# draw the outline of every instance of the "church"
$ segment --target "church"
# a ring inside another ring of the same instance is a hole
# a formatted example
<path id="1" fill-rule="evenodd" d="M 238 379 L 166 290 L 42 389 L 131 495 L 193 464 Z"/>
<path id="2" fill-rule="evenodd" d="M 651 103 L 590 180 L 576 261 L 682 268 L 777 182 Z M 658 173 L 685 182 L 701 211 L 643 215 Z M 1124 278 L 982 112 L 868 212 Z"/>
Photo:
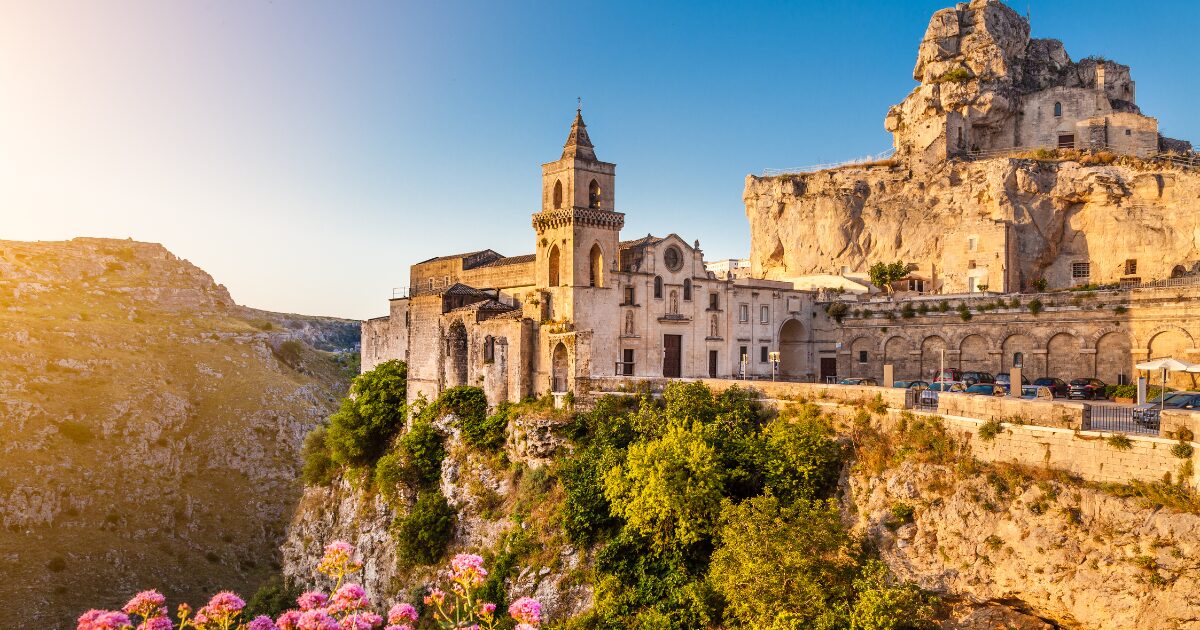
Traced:
<path id="1" fill-rule="evenodd" d="M 706 270 L 700 245 L 672 233 L 621 240 L 625 215 L 615 209 L 616 164 L 599 160 L 578 109 L 559 160 L 542 165 L 541 209 L 532 215 L 534 253 L 509 257 L 487 250 L 436 257 L 411 266 L 409 286 L 391 298 L 389 315 L 364 322 L 362 334 L 363 371 L 391 358 L 405 360 L 409 367 L 409 397 L 433 399 L 446 388 L 462 385 L 482 386 L 492 404 L 551 393 L 563 396 L 604 377 L 713 378 L 772 378 L 813 381 L 835 371 L 834 358 L 817 360 L 813 326 L 818 320 L 814 292 L 795 290 L 792 283 L 745 278 L 720 278 Z"/>

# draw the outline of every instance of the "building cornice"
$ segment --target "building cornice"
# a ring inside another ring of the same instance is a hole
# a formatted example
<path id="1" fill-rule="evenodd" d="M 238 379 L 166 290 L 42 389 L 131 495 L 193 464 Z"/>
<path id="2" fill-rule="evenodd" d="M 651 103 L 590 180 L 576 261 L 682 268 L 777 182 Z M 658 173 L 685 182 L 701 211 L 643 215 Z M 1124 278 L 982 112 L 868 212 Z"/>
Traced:
<path id="1" fill-rule="evenodd" d="M 550 229 L 577 225 L 620 230 L 624 223 L 624 214 L 617 212 L 593 208 L 573 207 L 546 211 L 532 215 L 532 226 L 539 235 Z"/>

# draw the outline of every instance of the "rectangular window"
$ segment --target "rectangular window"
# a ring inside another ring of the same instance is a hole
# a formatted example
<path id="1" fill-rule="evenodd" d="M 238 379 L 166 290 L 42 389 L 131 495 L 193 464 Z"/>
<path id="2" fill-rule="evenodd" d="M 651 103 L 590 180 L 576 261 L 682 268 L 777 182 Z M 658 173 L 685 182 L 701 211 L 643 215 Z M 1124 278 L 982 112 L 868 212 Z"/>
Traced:
<path id="1" fill-rule="evenodd" d="M 709 309 L 714 310 L 718 310 L 719 306 L 719 294 L 715 292 L 709 292 Z"/>
<path id="2" fill-rule="evenodd" d="M 1133 275 L 1137 274 L 1137 259 L 1126 259 L 1124 267 L 1124 275 Z"/>
<path id="3" fill-rule="evenodd" d="M 1090 276 L 1090 262 L 1074 262 L 1072 265 L 1072 278 L 1076 280 L 1083 279 L 1088 279 Z"/>
<path id="4" fill-rule="evenodd" d="M 978 241 L 976 236 L 971 236 L 968 240 L 968 251 L 974 252 L 977 248 Z"/>
<path id="5" fill-rule="evenodd" d="M 634 304 L 634 289 L 633 285 L 628 285 L 624 287 L 624 305 L 630 305 Z"/>
<path id="6" fill-rule="evenodd" d="M 749 306 L 746 304 L 740 304 L 739 307 L 739 322 L 745 323 L 749 321 Z"/>
<path id="7" fill-rule="evenodd" d="M 864 350 L 860 350 L 858 354 L 858 361 L 860 364 L 864 364 L 868 362 L 868 351 Z"/>
<path id="8" fill-rule="evenodd" d="M 765 305 L 760 307 L 760 324 L 768 324 L 770 320 L 769 315 L 770 314 L 769 307 Z"/>
<path id="9" fill-rule="evenodd" d="M 634 374 L 634 349 L 624 349 L 623 354 L 622 375 L 630 376 Z"/>
<path id="10" fill-rule="evenodd" d="M 760 346 L 760 362 L 764 363 L 768 362 L 769 358 L 769 351 L 768 346 Z"/>
<path id="11" fill-rule="evenodd" d="M 740 346 L 739 351 L 739 361 L 749 361 L 748 352 L 748 346 Z"/>

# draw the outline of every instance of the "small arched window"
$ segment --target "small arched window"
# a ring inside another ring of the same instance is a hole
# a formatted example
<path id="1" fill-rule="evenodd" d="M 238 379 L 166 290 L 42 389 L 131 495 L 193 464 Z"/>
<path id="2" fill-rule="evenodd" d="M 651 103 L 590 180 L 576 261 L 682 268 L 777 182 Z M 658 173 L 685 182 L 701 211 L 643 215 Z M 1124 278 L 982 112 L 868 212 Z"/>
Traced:
<path id="1" fill-rule="evenodd" d="M 654 280 L 654 297 L 661 299 L 663 296 L 663 281 L 661 276 L 656 276 Z"/>
<path id="2" fill-rule="evenodd" d="M 1054 117 L 1062 117 L 1062 106 L 1061 102 L 1055 102 L 1054 107 Z"/>
<path id="3" fill-rule="evenodd" d="M 1019 368 L 1023 366 L 1023 352 L 1016 352 L 1013 356 L 1013 367 Z"/>
<path id="4" fill-rule="evenodd" d="M 563 197 L 562 181 L 556 181 L 553 192 L 553 206 L 556 210 L 562 207 Z"/>
<path id="5" fill-rule="evenodd" d="M 683 286 L 683 299 L 686 301 L 692 301 L 692 284 L 690 279 L 685 279 Z"/>
<path id="6" fill-rule="evenodd" d="M 486 336 L 484 342 L 484 361 L 489 363 L 494 361 L 495 353 L 495 339 L 491 336 Z"/>
<path id="7" fill-rule="evenodd" d="M 548 259 L 548 286 L 553 287 L 560 285 L 560 254 L 557 244 L 551 247 Z"/>
<path id="8" fill-rule="evenodd" d="M 589 282 L 592 287 L 603 287 L 603 257 L 602 252 L 598 244 L 594 244 L 590 251 L 590 262 L 589 266 L 590 274 Z"/>
<path id="9" fill-rule="evenodd" d="M 601 206 L 602 196 L 601 188 L 597 181 L 593 179 L 589 186 L 589 208 L 598 208 Z"/>

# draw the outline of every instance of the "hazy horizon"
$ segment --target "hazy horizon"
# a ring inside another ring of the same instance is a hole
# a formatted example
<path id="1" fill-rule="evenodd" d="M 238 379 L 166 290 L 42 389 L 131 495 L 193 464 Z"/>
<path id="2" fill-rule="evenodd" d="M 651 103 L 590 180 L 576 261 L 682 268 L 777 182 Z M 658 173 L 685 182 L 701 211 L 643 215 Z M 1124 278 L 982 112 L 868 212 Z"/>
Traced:
<path id="1" fill-rule="evenodd" d="M 823 3 L 766 3 L 732 7 L 722 3 L 565 5 L 450 3 L 171 3 L 131 0 L 104 2 L 0 3 L 0 240 L 63 240 L 84 236 L 157 242 L 211 274 L 241 304 L 268 310 L 361 319 L 385 314 L 392 287 L 407 284 L 408 265 L 432 256 L 488 248 L 510 255 L 530 253 L 535 243 L 528 216 L 540 206 L 539 165 L 558 158 L 579 96 L 599 159 L 617 163 L 616 204 L 627 215 L 625 237 L 672 232 L 699 241 L 710 260 L 748 255 L 749 232 L 740 198 L 745 174 L 853 158 L 890 148 L 883 115 L 916 85 L 910 74 L 929 15 L 951 1 L 871 2 L 854 9 Z M 1032 11 L 1033 36 L 1062 39 L 1073 60 L 1097 54 L 1131 66 L 1139 104 L 1167 136 L 1200 142 L 1200 124 L 1192 106 L 1200 95 L 1183 42 L 1200 30 L 1200 6 L 1180 1 L 1155 3 L 1133 13 L 1122 2 L 1011 3 L 1019 12 Z"/>

